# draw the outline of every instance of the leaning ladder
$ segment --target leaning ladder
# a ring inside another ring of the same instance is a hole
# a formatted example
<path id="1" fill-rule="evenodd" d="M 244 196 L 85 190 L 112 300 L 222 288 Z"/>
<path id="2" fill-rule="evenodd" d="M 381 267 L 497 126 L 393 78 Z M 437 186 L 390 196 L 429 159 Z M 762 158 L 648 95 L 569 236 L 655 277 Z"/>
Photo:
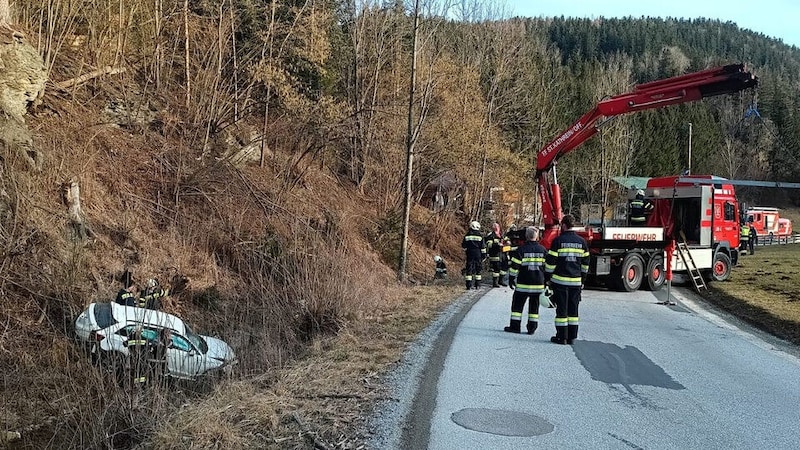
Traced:
<path id="1" fill-rule="evenodd" d="M 686 239 L 685 235 L 682 230 L 680 233 L 681 240 L 677 244 L 677 248 L 679 256 L 686 267 L 695 289 L 698 293 L 703 289 L 707 290 L 707 286 L 691 255 Z"/>

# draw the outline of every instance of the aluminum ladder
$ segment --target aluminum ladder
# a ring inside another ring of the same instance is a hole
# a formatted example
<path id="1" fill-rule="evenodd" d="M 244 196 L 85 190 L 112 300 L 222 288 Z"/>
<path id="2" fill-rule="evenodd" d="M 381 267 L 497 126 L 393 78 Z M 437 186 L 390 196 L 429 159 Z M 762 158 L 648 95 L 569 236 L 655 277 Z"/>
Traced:
<path id="1" fill-rule="evenodd" d="M 683 231 L 680 232 L 681 241 L 677 242 L 677 248 L 679 256 L 686 267 L 696 292 L 700 293 L 703 290 L 708 290 L 707 285 L 703 278 L 692 257 Z"/>

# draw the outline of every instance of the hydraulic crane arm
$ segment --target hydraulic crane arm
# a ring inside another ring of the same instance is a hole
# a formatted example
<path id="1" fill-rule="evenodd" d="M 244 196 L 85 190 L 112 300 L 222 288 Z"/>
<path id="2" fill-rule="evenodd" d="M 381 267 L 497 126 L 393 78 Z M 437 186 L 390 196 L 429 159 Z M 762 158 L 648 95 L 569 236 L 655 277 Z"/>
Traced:
<path id="1" fill-rule="evenodd" d="M 700 100 L 709 97 L 737 92 L 757 86 L 758 81 L 756 77 L 746 70 L 744 64 L 733 64 L 684 75 L 637 85 L 632 92 L 607 98 L 598 103 L 595 108 L 585 114 L 571 126 L 538 152 L 537 161 L 536 179 L 542 204 L 543 220 L 546 227 L 542 241 L 547 246 L 558 233 L 558 224 L 562 216 L 560 192 L 555 173 L 555 164 L 558 159 L 576 148 L 597 133 L 597 122 L 602 118 Z M 546 173 L 552 169 L 553 173 L 553 183 L 548 183 Z"/>

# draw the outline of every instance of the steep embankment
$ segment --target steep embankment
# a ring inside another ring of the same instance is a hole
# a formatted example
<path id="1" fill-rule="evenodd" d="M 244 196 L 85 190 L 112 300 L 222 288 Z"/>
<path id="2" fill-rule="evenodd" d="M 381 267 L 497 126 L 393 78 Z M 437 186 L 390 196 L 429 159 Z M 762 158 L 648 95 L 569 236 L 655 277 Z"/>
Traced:
<path id="1" fill-rule="evenodd" d="M 182 405 L 205 404 L 191 386 L 172 386 L 161 391 L 133 392 L 121 388 L 110 375 L 93 366 L 72 339 L 72 322 L 90 301 L 109 301 L 120 287 L 120 275 L 129 269 L 138 283 L 154 275 L 166 284 L 183 277 L 187 288 L 166 300 L 164 310 L 180 315 L 202 333 L 219 336 L 235 347 L 240 360 L 234 383 L 224 385 L 218 395 L 230 401 L 232 389 L 248 398 L 268 392 L 277 370 L 305 352 L 309 344 L 352 328 L 383 306 L 404 300 L 403 289 L 396 284 L 394 272 L 380 256 L 388 254 L 371 199 L 342 183 L 324 167 L 315 166 L 273 149 L 262 168 L 257 162 L 238 162 L 213 150 L 201 155 L 176 132 L 164 133 L 169 113 L 150 100 L 147 119 L 132 118 L 128 111 L 136 107 L 111 90 L 83 102 L 64 99 L 61 91 L 48 94 L 44 106 L 28 119 L 41 160 L 40 167 L 32 167 L 21 153 L 4 152 L 2 190 L 9 205 L 3 219 L 3 243 L 0 282 L 3 298 L 0 361 L 4 371 L 0 413 L 3 429 L 22 431 L 22 447 L 85 448 L 122 447 L 158 436 L 166 428 L 192 439 L 208 431 L 166 422 Z M 411 246 L 411 279 L 428 279 L 431 254 L 422 245 Z M 271 409 L 256 420 L 270 421 L 290 417 L 291 406 L 277 412 Z M 236 433 L 229 436 L 232 447 L 256 445 Z M 75 187 L 79 187 L 80 213 L 75 214 Z M 425 233 L 425 224 L 414 229 Z"/>

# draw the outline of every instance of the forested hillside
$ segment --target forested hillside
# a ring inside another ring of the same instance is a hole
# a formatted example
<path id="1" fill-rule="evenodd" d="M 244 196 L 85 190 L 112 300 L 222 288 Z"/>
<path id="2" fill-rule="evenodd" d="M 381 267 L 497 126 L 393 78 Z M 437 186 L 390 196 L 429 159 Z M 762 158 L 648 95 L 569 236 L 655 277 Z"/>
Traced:
<path id="1" fill-rule="evenodd" d="M 321 340 L 384 320 L 375 310 L 406 301 L 410 286 L 429 281 L 435 253 L 446 256 L 456 280 L 462 256 L 459 243 L 469 220 L 495 220 L 487 202 L 492 188 L 501 187 L 533 199 L 532 172 L 537 151 L 605 96 L 628 92 L 635 84 L 728 63 L 743 62 L 760 77 L 759 91 L 616 118 L 593 140 L 558 163 L 567 209 L 576 212 L 581 203 L 607 203 L 612 175 L 672 175 L 687 167 L 688 122 L 693 124 L 693 172 L 740 178 L 800 181 L 800 50 L 730 24 L 712 20 L 610 19 L 508 19 L 492 15 L 492 2 L 423 1 L 417 33 L 416 76 L 410 96 L 414 10 L 401 1 L 343 0 L 12 0 L 6 25 L 0 0 L 0 53 L 37 55 L 48 79 L 43 92 L 25 93 L 20 115 L 3 103 L 0 131 L 0 430 L 22 430 L 21 448 L 120 448 L 141 444 L 164 448 L 303 448 L 280 437 L 294 406 L 275 399 L 273 371 L 301 357 Z M 200 392 L 168 392 L 145 398 L 126 391 L 94 366 L 72 340 L 74 319 L 91 301 L 111 301 L 128 270 L 139 283 L 152 276 L 188 284 L 165 301 L 164 309 L 231 343 L 241 360 L 233 377 L 215 391 L 218 397 L 235 385 L 245 413 L 214 403 Z M 395 271 L 400 253 L 407 143 L 414 145 L 408 280 L 398 283 Z M 0 78 L 4 102 L 20 84 L 18 78 Z M 8 72 L 15 58 L 2 57 L 0 74 Z M 201 417 L 215 426 L 215 435 L 198 424 Z"/>

